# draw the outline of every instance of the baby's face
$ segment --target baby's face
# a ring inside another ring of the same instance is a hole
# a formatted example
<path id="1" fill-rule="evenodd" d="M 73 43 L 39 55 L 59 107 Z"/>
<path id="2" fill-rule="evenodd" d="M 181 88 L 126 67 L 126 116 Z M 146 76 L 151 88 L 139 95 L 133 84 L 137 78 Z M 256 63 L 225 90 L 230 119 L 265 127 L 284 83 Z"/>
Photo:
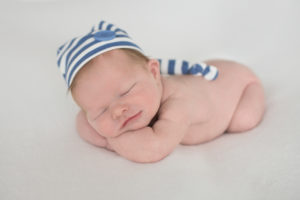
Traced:
<path id="1" fill-rule="evenodd" d="M 161 78 L 159 72 L 159 63 L 155 60 L 151 60 L 147 63 L 136 62 L 129 56 L 121 50 L 113 50 L 96 57 L 76 76 L 76 86 L 72 91 L 72 95 L 77 104 L 85 111 L 88 120 L 91 126 L 100 134 L 105 137 L 115 137 L 129 130 L 135 130 L 147 126 L 158 111 L 162 96 L 162 91 Z"/>

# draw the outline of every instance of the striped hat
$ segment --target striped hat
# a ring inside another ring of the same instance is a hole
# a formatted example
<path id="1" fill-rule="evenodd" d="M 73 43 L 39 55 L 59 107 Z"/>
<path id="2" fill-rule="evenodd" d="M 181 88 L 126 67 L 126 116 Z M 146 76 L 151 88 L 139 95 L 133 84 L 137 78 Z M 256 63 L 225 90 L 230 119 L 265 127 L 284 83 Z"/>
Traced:
<path id="1" fill-rule="evenodd" d="M 218 76 L 218 69 L 214 66 L 201 62 L 195 63 L 191 63 L 185 60 L 173 59 L 167 59 L 165 60 L 161 59 L 157 59 L 160 63 L 160 68 L 161 74 L 174 75 L 189 75 L 202 76 L 207 80 L 215 80 Z"/>
<path id="2" fill-rule="evenodd" d="M 112 24 L 102 21 L 101 21 L 92 27 L 91 31 L 84 35 L 72 39 L 60 46 L 57 52 L 57 64 L 69 88 L 76 75 L 83 66 L 89 61 L 95 57 L 105 52 L 115 49 L 125 48 L 129 49 L 133 49 L 145 55 L 143 51 L 129 36 L 125 31 Z M 198 63 L 191 65 L 187 61 L 170 59 L 164 60 L 158 59 L 161 65 L 161 74 L 178 75 L 184 74 L 199 75 L 203 75 L 208 80 L 215 80 L 218 75 L 218 71 L 216 67 L 207 65 L 204 63 Z"/>
<path id="3" fill-rule="evenodd" d="M 95 57 L 105 52 L 115 49 L 123 48 L 132 49 L 136 50 L 144 54 L 142 50 L 129 36 L 125 31 L 111 24 L 104 21 L 101 21 L 92 27 L 91 31 L 86 34 L 72 39 L 61 46 L 59 48 L 57 51 L 57 64 L 60 69 L 63 76 L 69 88 L 76 75 L 83 66 L 89 61 Z"/>

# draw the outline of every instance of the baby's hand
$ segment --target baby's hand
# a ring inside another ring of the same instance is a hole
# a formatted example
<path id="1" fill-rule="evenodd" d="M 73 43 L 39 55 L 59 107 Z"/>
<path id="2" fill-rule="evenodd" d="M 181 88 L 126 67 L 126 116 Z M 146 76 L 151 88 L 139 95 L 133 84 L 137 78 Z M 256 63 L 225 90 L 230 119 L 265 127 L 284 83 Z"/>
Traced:
<path id="1" fill-rule="evenodd" d="M 160 115 L 158 120 L 154 122 L 153 126 L 151 127 L 148 126 L 137 130 L 128 131 L 115 138 L 108 138 L 107 140 L 108 142 L 118 154 L 130 160 L 137 162 L 155 162 L 160 160 L 165 157 L 172 152 L 175 147 L 181 142 L 190 125 L 186 111 L 184 107 L 177 105 L 183 105 L 181 99 L 173 99 L 164 103 L 160 110 Z"/>

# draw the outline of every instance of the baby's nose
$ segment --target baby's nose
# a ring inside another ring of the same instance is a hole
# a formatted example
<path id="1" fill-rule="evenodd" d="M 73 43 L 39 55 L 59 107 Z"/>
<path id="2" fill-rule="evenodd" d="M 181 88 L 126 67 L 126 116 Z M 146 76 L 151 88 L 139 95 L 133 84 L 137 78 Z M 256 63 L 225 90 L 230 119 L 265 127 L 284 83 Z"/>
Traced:
<path id="1" fill-rule="evenodd" d="M 124 113 L 128 111 L 128 106 L 126 105 L 116 105 L 113 109 L 112 114 L 112 118 L 115 120 L 122 116 Z"/>

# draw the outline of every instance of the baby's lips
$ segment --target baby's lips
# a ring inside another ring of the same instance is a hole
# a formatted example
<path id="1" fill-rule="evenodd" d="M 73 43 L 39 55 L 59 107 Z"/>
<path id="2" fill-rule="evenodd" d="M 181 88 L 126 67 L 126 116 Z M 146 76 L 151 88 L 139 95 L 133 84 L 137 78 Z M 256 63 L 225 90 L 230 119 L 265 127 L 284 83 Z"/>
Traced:
<path id="1" fill-rule="evenodd" d="M 120 128 L 124 128 L 130 121 L 135 119 L 139 117 L 141 115 L 142 111 L 139 111 L 139 112 L 133 115 L 128 118 L 122 123 L 122 127 Z"/>

